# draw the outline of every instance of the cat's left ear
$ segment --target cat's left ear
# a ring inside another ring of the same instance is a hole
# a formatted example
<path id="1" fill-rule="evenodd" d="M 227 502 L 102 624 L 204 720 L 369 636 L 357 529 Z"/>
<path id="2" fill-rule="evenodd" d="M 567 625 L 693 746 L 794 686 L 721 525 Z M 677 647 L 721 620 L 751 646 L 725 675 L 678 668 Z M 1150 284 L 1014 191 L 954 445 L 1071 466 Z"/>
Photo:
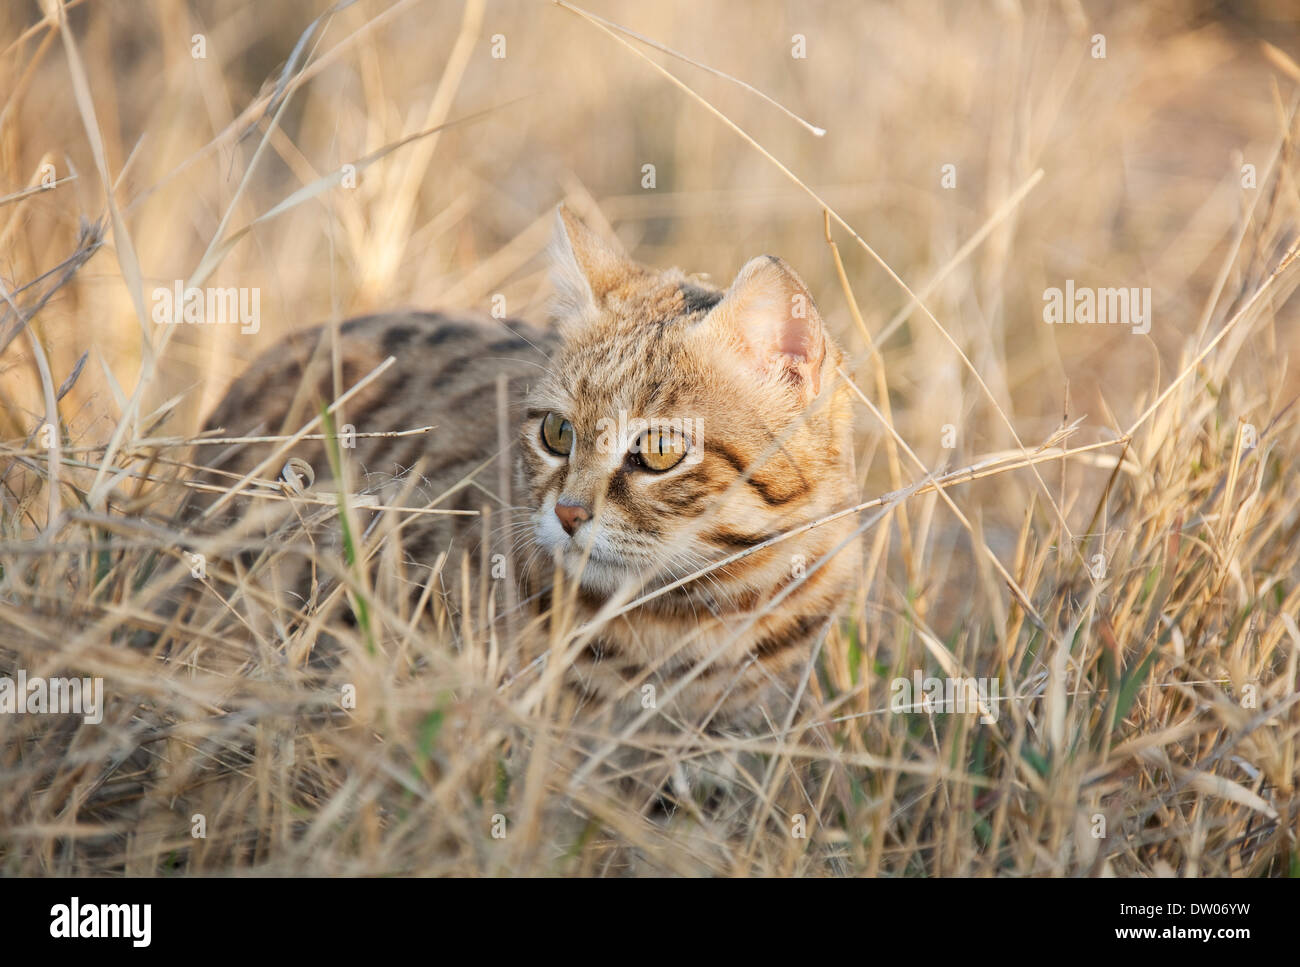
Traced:
<path id="1" fill-rule="evenodd" d="M 722 299 L 701 324 L 717 333 L 738 349 L 749 364 L 762 372 L 780 377 L 790 384 L 803 404 L 807 405 L 820 391 L 821 370 L 827 347 L 822 320 L 807 288 L 795 272 L 782 260 L 774 256 L 761 256 L 751 260 L 743 267 Z"/>
<path id="2" fill-rule="evenodd" d="M 606 241 L 590 229 L 561 203 L 556 210 L 556 219 L 551 248 L 551 277 L 555 287 L 560 315 L 578 314 L 592 304 L 599 304 L 610 290 L 625 282 L 635 266 L 616 243 Z"/>

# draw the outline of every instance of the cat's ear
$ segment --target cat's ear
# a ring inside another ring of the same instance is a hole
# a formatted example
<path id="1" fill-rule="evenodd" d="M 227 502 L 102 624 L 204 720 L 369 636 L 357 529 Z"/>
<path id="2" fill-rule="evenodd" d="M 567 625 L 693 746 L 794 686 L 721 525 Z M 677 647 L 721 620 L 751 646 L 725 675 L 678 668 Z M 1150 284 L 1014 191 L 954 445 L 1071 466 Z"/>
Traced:
<path id="1" fill-rule="evenodd" d="M 760 256 L 749 261 L 741 270 L 721 300 L 702 323 L 730 343 L 748 364 L 763 373 L 778 376 L 790 384 L 805 405 L 820 392 L 821 370 L 827 347 L 822 321 L 810 293 L 798 275 L 782 260 L 773 256 Z"/>
<path id="2" fill-rule="evenodd" d="M 590 305 L 600 303 L 609 291 L 625 281 L 633 264 L 617 244 L 605 241 L 562 205 L 557 206 L 554 234 L 551 247 L 551 278 L 556 290 L 557 302 L 556 309 L 561 314 L 578 313 Z"/>

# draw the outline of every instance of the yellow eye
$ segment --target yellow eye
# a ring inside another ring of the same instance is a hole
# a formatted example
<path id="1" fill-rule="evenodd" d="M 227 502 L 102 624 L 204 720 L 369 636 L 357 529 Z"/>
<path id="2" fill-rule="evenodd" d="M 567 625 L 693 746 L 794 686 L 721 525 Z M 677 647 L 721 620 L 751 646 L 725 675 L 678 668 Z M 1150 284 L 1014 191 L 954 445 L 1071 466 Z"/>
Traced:
<path id="1" fill-rule="evenodd" d="M 542 439 L 547 448 L 558 455 L 568 456 L 572 450 L 573 440 L 573 429 L 570 421 L 555 413 L 550 413 L 543 419 L 541 429 Z"/>
<path id="2" fill-rule="evenodd" d="M 662 472 L 670 469 L 680 463 L 687 453 L 686 438 L 679 432 L 670 428 L 655 428 L 649 429 L 641 435 L 633 446 L 633 458 L 639 465 L 656 472 Z"/>

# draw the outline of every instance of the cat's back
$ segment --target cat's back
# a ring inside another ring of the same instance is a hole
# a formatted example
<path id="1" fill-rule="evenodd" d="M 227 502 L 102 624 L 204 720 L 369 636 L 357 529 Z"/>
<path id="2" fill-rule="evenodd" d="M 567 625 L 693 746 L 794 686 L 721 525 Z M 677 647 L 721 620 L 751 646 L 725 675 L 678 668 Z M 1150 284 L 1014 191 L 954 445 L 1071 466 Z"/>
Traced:
<path id="1" fill-rule="evenodd" d="M 521 321 L 465 314 L 407 311 L 354 318 L 334 326 L 326 324 L 294 332 L 262 352 L 235 381 L 206 421 L 204 432 L 221 438 L 293 435 L 342 398 L 330 417 L 360 479 L 352 482 L 361 490 L 384 490 L 418 466 L 420 497 L 433 500 L 438 490 L 466 476 L 495 483 L 499 424 L 514 427 L 525 390 L 545 372 L 553 337 Z M 332 477 L 324 441 L 304 438 L 285 451 L 279 442 L 248 442 L 205 447 L 198 461 L 210 469 L 207 480 L 221 487 L 255 470 L 258 480 L 275 479 L 292 456 L 307 462 L 318 482 Z M 212 502 L 209 494 L 194 502 L 200 507 Z M 323 427 L 318 424 L 307 437 L 322 435 Z"/>

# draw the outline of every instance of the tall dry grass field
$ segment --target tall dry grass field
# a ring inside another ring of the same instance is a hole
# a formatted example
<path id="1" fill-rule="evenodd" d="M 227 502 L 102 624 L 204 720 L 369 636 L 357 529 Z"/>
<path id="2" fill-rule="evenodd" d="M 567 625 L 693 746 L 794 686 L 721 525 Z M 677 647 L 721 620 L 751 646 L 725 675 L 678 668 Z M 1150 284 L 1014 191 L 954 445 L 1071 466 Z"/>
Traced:
<path id="1" fill-rule="evenodd" d="M 0 874 L 176 873 L 1283 876 L 1300 872 L 1297 734 L 1300 729 L 1300 413 L 1290 353 L 1297 345 L 1299 24 L 1289 4 L 1176 2 L 642 3 L 594 0 L 589 9 L 538 0 L 254 3 L 249 0 L 24 0 L 0 5 L 0 675 L 103 679 L 102 723 L 74 715 L 0 714 Z M 462 560 L 404 562 L 396 512 L 371 521 L 351 493 L 352 538 L 316 562 L 328 588 L 291 626 L 268 621 L 275 546 L 257 548 L 251 565 L 187 534 L 174 513 L 210 445 L 191 441 L 240 368 L 287 331 L 400 306 L 507 312 L 546 323 L 546 246 L 560 200 L 645 262 L 729 279 L 751 255 L 778 253 L 802 274 L 848 359 L 842 375 L 855 385 L 863 579 L 808 670 L 816 712 L 713 750 L 758 753 L 763 766 L 724 809 L 657 814 L 622 796 L 596 749 L 638 737 L 587 735 L 556 687 L 565 644 L 475 613 L 454 620 L 408 589 L 433 586 Z M 258 293 L 254 325 L 158 325 L 157 293 L 184 284 Z M 1149 312 L 1124 324 L 1047 324 L 1052 289 L 1147 291 Z M 973 713 L 933 707 L 898 684 L 965 677 L 995 688 Z M 177 611 L 168 596 L 188 580 L 207 608 Z M 307 658 L 328 639 L 340 657 L 326 673 Z M 200 551 L 222 580 L 190 574 Z"/>

